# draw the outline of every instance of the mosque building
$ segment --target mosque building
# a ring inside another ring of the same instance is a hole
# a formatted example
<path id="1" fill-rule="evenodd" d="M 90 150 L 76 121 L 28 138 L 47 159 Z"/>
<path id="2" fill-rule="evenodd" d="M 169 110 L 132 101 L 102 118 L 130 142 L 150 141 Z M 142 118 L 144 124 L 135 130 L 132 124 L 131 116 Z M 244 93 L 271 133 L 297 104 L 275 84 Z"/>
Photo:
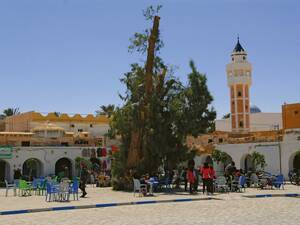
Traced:
<path id="1" fill-rule="evenodd" d="M 250 156 L 254 151 L 259 152 L 265 156 L 267 165 L 265 170 L 274 174 L 282 173 L 287 177 L 289 171 L 293 169 L 300 169 L 300 103 L 292 104 L 283 104 L 281 113 L 268 113 L 262 112 L 256 105 L 250 105 L 251 100 L 250 96 L 252 81 L 252 66 L 248 59 L 248 55 L 246 51 L 242 46 L 238 37 L 236 45 L 231 54 L 231 62 L 226 66 L 227 78 L 227 83 L 229 88 L 230 108 L 230 117 L 216 120 L 215 123 L 215 132 L 209 134 L 201 135 L 196 138 L 189 136 L 187 142 L 190 148 L 195 148 L 199 151 L 195 161 L 200 166 L 206 161 L 212 161 L 211 156 L 212 152 L 216 149 L 226 152 L 236 164 L 238 169 L 251 170 L 252 168 Z"/>

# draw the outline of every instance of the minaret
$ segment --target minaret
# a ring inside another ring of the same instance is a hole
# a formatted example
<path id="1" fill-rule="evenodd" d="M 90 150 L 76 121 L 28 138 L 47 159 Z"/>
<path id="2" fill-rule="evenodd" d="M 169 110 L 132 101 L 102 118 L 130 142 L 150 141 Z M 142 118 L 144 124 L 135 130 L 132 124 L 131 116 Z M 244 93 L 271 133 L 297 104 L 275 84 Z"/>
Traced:
<path id="1" fill-rule="evenodd" d="M 228 84 L 230 91 L 231 118 L 231 128 L 232 132 L 237 133 L 246 133 L 250 131 L 250 123 L 249 119 L 250 113 L 250 98 L 249 91 L 252 81 L 252 68 L 251 64 L 247 60 L 247 54 L 241 45 L 238 38 L 237 43 L 231 55 L 231 63 L 227 64 L 226 68 Z"/>

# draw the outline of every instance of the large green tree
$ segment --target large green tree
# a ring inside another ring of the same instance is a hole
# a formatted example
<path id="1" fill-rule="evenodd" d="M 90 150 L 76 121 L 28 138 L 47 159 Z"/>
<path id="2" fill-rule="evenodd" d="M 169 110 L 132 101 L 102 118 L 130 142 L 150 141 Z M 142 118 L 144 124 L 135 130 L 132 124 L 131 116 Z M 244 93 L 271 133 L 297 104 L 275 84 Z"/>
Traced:
<path id="1" fill-rule="evenodd" d="M 216 115 L 214 110 L 211 105 L 213 99 L 207 87 L 207 79 L 205 75 L 198 72 L 193 61 L 190 62 L 191 72 L 188 76 L 188 82 L 185 86 L 179 79 L 175 77 L 173 72 L 172 67 L 166 65 L 159 55 L 160 50 L 163 45 L 159 35 L 159 22 L 160 18 L 157 14 L 160 7 L 156 8 L 150 7 L 144 13 L 147 19 L 152 22 L 152 30 L 146 30 L 145 34 L 136 33 L 131 40 L 130 50 L 135 50 L 143 55 L 146 54 L 147 58 L 144 64 L 131 64 L 131 72 L 125 73 L 121 81 L 126 87 L 125 94 L 120 97 L 124 102 L 123 106 L 116 109 L 112 116 L 110 134 L 112 137 L 118 135 L 122 141 L 121 151 L 115 156 L 115 160 L 113 166 L 113 175 L 116 180 L 122 180 L 126 173 L 133 170 L 140 174 L 157 172 L 158 168 L 163 166 L 166 169 L 174 169 L 178 163 L 191 157 L 186 144 L 186 136 L 191 135 L 196 136 L 207 131 L 212 125 Z"/>

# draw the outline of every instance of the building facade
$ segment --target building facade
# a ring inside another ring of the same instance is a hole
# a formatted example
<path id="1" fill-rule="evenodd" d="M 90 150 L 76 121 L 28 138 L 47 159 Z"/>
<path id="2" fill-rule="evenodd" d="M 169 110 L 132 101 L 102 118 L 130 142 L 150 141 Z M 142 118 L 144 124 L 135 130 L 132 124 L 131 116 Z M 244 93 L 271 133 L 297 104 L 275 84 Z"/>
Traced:
<path id="1" fill-rule="evenodd" d="M 29 171 L 27 163 L 30 159 L 33 163 L 32 175 L 37 177 L 57 174 L 67 169 L 69 176 L 76 175 L 75 158 L 80 157 L 88 159 L 93 156 L 101 160 L 103 166 L 104 164 L 106 169 L 110 169 L 110 156 L 113 149 L 117 149 L 119 142 L 116 140 L 110 140 L 104 135 L 108 132 L 109 126 L 109 119 L 105 116 L 97 116 L 89 115 L 85 117 L 78 114 L 71 116 L 64 114 L 49 113 L 47 116 L 36 112 L 29 112 L 5 118 L 5 131 L 0 132 L 0 181 L 6 180 L 11 181 L 16 170 L 20 170 L 23 175 L 28 175 Z"/>

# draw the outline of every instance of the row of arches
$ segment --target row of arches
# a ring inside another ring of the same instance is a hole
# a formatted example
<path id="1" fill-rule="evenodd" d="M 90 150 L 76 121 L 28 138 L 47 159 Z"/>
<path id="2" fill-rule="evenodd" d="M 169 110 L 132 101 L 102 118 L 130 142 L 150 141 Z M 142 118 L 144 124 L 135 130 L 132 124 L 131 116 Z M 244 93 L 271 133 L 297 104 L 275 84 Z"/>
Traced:
<path id="1" fill-rule="evenodd" d="M 21 172 L 23 177 L 27 178 L 32 177 L 37 177 L 44 176 L 44 164 L 39 159 L 35 158 L 30 158 L 25 161 L 22 166 L 22 170 Z M 55 166 L 55 175 L 60 175 L 58 174 L 63 173 L 69 177 L 72 177 L 72 170 L 73 166 L 71 160 L 67 158 L 61 158 L 56 161 Z M 0 159 L 0 182 L 4 182 L 4 180 L 9 178 L 10 176 L 10 165 L 7 161 Z"/>
<path id="2" fill-rule="evenodd" d="M 299 170 L 300 172 L 300 151 L 298 152 L 297 152 L 292 155 L 291 156 L 288 163 L 289 171 L 292 170 Z M 240 162 L 236 162 L 236 163 L 240 163 L 240 168 L 246 171 L 252 170 L 254 167 L 250 154 L 247 154 L 242 157 Z M 213 161 L 210 155 L 204 155 L 202 156 L 201 156 L 199 161 L 198 162 L 198 166 L 202 165 L 206 162 L 209 164 L 213 164 Z M 230 155 L 227 161 L 224 165 L 222 165 L 220 166 L 225 168 L 232 160 L 232 157 Z"/>

